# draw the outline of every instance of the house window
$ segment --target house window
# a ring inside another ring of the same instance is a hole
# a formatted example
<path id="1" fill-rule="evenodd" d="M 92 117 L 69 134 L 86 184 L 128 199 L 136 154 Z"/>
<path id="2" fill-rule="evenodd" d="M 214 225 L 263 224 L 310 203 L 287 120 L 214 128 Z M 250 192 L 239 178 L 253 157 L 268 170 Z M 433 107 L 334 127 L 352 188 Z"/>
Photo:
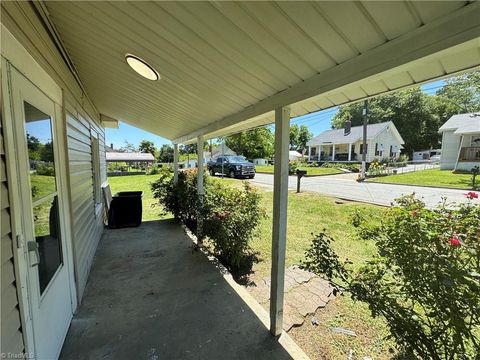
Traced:
<path id="1" fill-rule="evenodd" d="M 393 147 L 394 146 L 390 145 L 389 157 L 392 158 L 394 156 L 393 151 Z"/>
<path id="2" fill-rule="evenodd" d="M 360 144 L 360 152 L 358 153 L 363 154 L 363 144 Z M 367 154 L 368 151 L 368 144 L 366 144 L 366 145 L 365 149 Z"/>
<path id="3" fill-rule="evenodd" d="M 91 130 L 91 150 L 92 172 L 94 191 L 93 195 L 94 201 L 95 211 L 96 215 L 100 211 L 102 202 L 101 180 L 100 167 L 100 151 L 98 135 L 97 131 Z"/>
<path id="4" fill-rule="evenodd" d="M 375 143 L 375 156 L 382 156 L 382 150 L 378 143 Z M 383 145 L 382 146 L 383 148 Z"/>

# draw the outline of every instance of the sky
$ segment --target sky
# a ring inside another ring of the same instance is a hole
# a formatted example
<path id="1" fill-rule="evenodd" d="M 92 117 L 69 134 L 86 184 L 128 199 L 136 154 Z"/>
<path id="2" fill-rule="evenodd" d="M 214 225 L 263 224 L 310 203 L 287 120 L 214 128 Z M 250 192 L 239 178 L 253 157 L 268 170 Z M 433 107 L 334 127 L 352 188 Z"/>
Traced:
<path id="1" fill-rule="evenodd" d="M 119 129 L 106 129 L 106 144 L 108 145 L 113 144 L 115 149 L 123 146 L 126 140 L 136 146 L 144 139 L 153 141 L 156 147 L 159 147 L 164 144 L 172 144 L 169 140 L 134 127 L 125 123 L 119 122 Z M 324 131 L 330 128 L 331 121 L 333 117 L 338 110 L 338 107 L 332 108 L 294 118 L 291 121 L 292 124 L 305 125 L 309 128 L 310 132 L 315 136 Z M 443 80 L 439 80 L 421 86 L 422 90 L 427 93 L 433 95 L 439 88 L 443 86 L 445 82 Z"/>

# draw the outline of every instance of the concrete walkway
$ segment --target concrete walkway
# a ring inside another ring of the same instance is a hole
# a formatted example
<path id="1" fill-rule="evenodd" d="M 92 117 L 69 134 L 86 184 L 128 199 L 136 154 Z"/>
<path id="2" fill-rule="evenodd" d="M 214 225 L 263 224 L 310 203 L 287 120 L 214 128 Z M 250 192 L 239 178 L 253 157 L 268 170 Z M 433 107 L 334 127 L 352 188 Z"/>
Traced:
<path id="1" fill-rule="evenodd" d="M 355 180 L 357 174 L 341 174 L 336 175 L 313 177 L 306 177 L 301 179 L 301 187 L 302 191 L 310 191 L 340 198 L 383 205 L 390 205 L 394 199 L 406 194 L 414 193 L 425 202 L 428 207 L 436 206 L 442 199 L 442 197 L 446 197 L 448 202 L 466 202 L 467 200 L 464 194 L 469 190 L 460 190 L 415 186 L 411 186 L 364 182 L 360 183 Z M 255 178 L 249 181 L 259 186 L 273 188 L 273 175 L 267 174 L 256 174 Z M 297 176 L 289 176 L 289 188 L 296 189 L 297 180 Z"/>
<path id="2" fill-rule="evenodd" d="M 83 301 L 72 323 L 61 354 L 62 359 L 221 359 L 302 359 L 307 357 L 285 333 L 278 339 L 270 335 L 266 326 L 268 315 L 244 288 L 234 282 L 231 276 L 227 275 L 201 252 L 192 250 L 192 243 L 178 223 L 172 220 L 143 223 L 140 227 L 105 231 L 96 255 Z"/>

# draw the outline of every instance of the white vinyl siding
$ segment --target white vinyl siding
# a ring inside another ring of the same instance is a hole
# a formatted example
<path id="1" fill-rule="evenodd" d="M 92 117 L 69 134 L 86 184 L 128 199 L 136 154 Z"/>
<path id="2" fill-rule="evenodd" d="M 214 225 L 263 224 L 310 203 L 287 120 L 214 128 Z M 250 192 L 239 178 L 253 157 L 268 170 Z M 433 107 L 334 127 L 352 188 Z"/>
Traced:
<path id="1" fill-rule="evenodd" d="M 31 3 L 27 2 L 1 2 L 2 23 L 25 48 L 34 59 L 63 90 L 63 94 L 66 117 L 65 121 L 66 143 L 62 150 L 66 152 L 68 164 L 68 172 L 67 177 L 71 216 L 69 221 L 72 238 L 75 276 L 78 300 L 81 300 L 97 245 L 103 230 L 103 220 L 102 216 L 95 217 L 92 169 L 91 160 L 91 145 L 90 132 L 92 128 L 98 133 L 99 141 L 100 175 L 101 182 L 106 181 L 106 166 L 104 144 L 104 130 L 100 125 L 99 114 L 81 88 L 70 70 L 60 55 L 57 48 L 50 38 Z M 26 74 L 27 77 L 35 74 Z"/>
<path id="2" fill-rule="evenodd" d="M 10 210 L 9 187 L 7 177 L 5 153 L 3 138 L 3 129 L 0 124 L 0 180 L 1 204 L 0 208 L 1 216 L 1 281 L 1 336 L 0 340 L 1 346 L 0 353 L 7 353 L 18 354 L 24 352 L 24 343 L 20 319 L 20 313 L 17 294 L 17 287 L 15 277 L 13 250 L 13 242 Z"/>

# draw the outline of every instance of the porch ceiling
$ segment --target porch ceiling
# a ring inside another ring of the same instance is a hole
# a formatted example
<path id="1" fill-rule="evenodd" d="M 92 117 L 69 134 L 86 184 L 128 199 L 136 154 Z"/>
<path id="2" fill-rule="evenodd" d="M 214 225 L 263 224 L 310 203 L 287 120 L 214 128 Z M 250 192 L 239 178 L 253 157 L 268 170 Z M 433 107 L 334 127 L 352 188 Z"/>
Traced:
<path id="1" fill-rule="evenodd" d="M 44 5 L 86 89 L 101 114 L 121 120 L 177 142 L 188 141 L 201 134 L 214 137 L 273 122 L 273 108 L 292 103 L 292 117 L 414 85 L 453 73 L 474 69 L 480 65 L 480 2 L 444 2 L 189 2 L 103 2 L 49 2 Z M 162 78 L 153 82 L 140 77 L 129 68 L 124 59 L 126 53 L 132 53 L 146 60 L 157 69 Z"/>

